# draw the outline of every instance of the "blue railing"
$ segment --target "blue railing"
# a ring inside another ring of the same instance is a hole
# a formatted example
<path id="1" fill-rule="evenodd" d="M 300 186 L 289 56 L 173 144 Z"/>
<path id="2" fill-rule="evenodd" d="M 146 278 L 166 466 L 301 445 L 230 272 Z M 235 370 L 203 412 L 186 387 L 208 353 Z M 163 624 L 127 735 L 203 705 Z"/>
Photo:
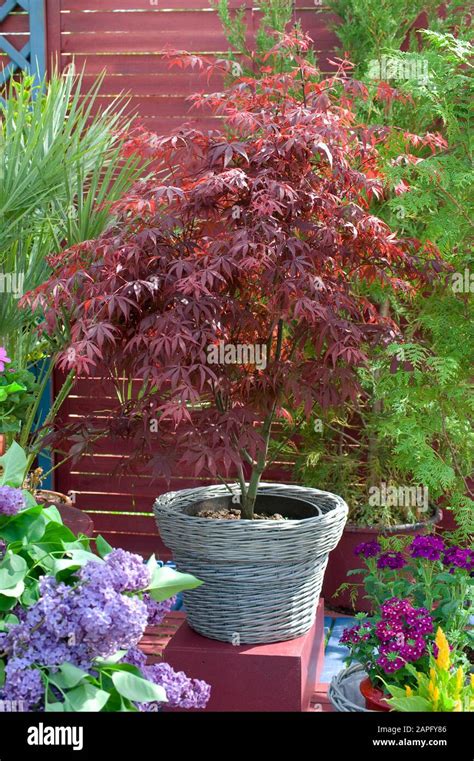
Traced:
<path id="1" fill-rule="evenodd" d="M 45 9 L 45 0 L 6 0 L 0 7 L 0 51 L 6 53 L 10 59 L 9 63 L 0 70 L 0 87 L 4 86 L 16 72 L 24 71 L 33 76 L 40 82 L 43 78 L 45 73 L 46 63 Z M 9 15 L 18 10 L 28 13 L 29 29 L 29 35 L 28 40 L 21 50 L 17 50 L 2 33 L 2 24 Z"/>

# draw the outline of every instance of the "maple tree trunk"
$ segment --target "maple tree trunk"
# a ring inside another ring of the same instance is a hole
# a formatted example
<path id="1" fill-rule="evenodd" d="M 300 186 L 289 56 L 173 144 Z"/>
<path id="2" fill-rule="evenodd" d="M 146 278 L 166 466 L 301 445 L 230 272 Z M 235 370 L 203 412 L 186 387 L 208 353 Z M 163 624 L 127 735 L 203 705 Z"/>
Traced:
<path id="1" fill-rule="evenodd" d="M 258 458 L 257 463 L 253 465 L 250 479 L 248 487 L 241 497 L 242 515 L 242 519 L 253 519 L 256 499 L 261 478 L 267 464 L 268 451 L 271 437 L 271 428 L 277 407 L 277 400 L 275 400 L 270 411 L 264 421 L 262 431 L 262 435 L 264 442 L 264 448 Z M 283 320 L 279 319 L 278 324 L 275 357 L 275 361 L 279 360 L 281 355 L 283 336 Z"/>

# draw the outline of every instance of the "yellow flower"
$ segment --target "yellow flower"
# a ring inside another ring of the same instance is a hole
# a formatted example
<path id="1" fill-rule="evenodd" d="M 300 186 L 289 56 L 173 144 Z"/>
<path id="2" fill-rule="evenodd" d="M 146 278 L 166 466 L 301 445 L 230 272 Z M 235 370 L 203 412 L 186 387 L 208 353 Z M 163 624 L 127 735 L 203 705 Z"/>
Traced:
<path id="1" fill-rule="evenodd" d="M 456 700 L 455 703 L 454 712 L 462 712 L 462 705 L 461 700 Z"/>
<path id="2" fill-rule="evenodd" d="M 413 691 L 410 686 L 406 685 L 405 689 L 406 691 L 406 696 L 409 697 L 413 695 Z"/>
<path id="3" fill-rule="evenodd" d="M 436 671 L 432 666 L 430 669 L 430 677 L 433 682 L 436 680 L 436 675 L 437 677 Z"/>
<path id="4" fill-rule="evenodd" d="M 464 681 L 464 673 L 462 668 L 461 666 L 457 669 L 456 676 L 456 685 L 455 689 L 457 694 L 461 691 Z"/>
<path id="5" fill-rule="evenodd" d="M 445 635 L 442 629 L 439 626 L 438 628 L 435 640 L 438 648 L 438 655 L 436 661 L 437 665 L 441 670 L 448 671 L 450 664 L 450 653 L 449 644 Z"/>
<path id="6" fill-rule="evenodd" d="M 430 680 L 429 684 L 428 685 L 428 691 L 430 695 L 434 695 L 433 694 L 435 687 L 433 680 Z"/>
<path id="7" fill-rule="evenodd" d="M 438 687 L 435 687 L 433 691 L 433 701 L 435 705 L 438 703 L 440 695 L 440 692 Z"/>

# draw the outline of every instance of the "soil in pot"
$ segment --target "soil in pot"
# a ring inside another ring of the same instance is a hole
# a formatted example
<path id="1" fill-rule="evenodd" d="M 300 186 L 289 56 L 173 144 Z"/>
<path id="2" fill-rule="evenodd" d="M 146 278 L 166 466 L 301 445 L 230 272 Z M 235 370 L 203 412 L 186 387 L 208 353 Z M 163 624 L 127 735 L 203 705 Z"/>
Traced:
<path id="1" fill-rule="evenodd" d="M 381 712 L 389 712 L 391 708 L 386 702 L 387 695 L 380 689 L 373 685 L 369 678 L 363 679 L 360 684 L 360 691 L 365 700 L 366 708 L 369 710 Z"/>
<path id="2" fill-rule="evenodd" d="M 293 519 L 299 520 L 320 515 L 320 510 L 313 504 L 297 498 L 283 498 L 271 495 L 257 495 L 254 517 L 255 520 L 282 520 Z M 241 510 L 238 505 L 233 502 L 231 495 L 222 497 L 211 498 L 193 505 L 186 510 L 187 514 L 195 517 L 228 520 L 242 520 Z"/>
<path id="3" fill-rule="evenodd" d="M 372 613 L 370 602 L 363 597 L 365 593 L 362 586 L 357 588 L 357 595 L 351 600 L 351 590 L 347 589 L 336 596 L 336 592 L 343 583 L 358 584 L 363 584 L 363 575 L 347 576 L 348 571 L 361 567 L 361 560 L 354 553 L 355 549 L 360 543 L 374 541 L 380 536 L 393 536 L 398 535 L 415 536 L 424 534 L 431 530 L 441 519 L 442 513 L 438 509 L 431 519 L 421 523 L 396 526 L 389 528 L 381 526 L 377 527 L 361 527 L 347 523 L 339 543 L 330 554 L 323 585 L 322 594 L 327 605 L 335 610 L 352 615 L 356 612 Z"/>

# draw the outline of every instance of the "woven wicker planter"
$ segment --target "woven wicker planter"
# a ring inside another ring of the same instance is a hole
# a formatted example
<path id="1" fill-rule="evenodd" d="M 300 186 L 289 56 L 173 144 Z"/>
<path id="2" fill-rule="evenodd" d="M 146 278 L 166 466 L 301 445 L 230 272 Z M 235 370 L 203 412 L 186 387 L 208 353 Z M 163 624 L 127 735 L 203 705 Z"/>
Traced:
<path id="1" fill-rule="evenodd" d="M 355 664 L 341 671 L 333 677 L 328 690 L 328 697 L 335 710 L 339 712 L 373 712 L 366 709 L 365 700 L 360 690 L 360 683 L 368 676 L 360 664 Z"/>
<path id="2" fill-rule="evenodd" d="M 305 500 L 315 507 L 313 517 L 296 520 L 241 520 L 231 521 L 197 517 L 187 514 L 194 504 L 209 499 L 226 496 L 229 492 L 224 485 L 197 488 L 164 494 L 156 500 L 154 510 L 162 539 L 172 551 L 179 570 L 194 574 L 205 583 L 197 589 L 183 593 L 189 626 L 199 633 L 210 638 L 233 643 L 267 643 L 292 639 L 304 634 L 313 624 L 329 552 L 337 545 L 347 519 L 348 507 L 341 498 L 330 493 L 303 487 L 264 483 L 259 487 L 259 495 L 272 495 Z M 233 492 L 238 496 L 241 490 L 236 486 Z"/>

